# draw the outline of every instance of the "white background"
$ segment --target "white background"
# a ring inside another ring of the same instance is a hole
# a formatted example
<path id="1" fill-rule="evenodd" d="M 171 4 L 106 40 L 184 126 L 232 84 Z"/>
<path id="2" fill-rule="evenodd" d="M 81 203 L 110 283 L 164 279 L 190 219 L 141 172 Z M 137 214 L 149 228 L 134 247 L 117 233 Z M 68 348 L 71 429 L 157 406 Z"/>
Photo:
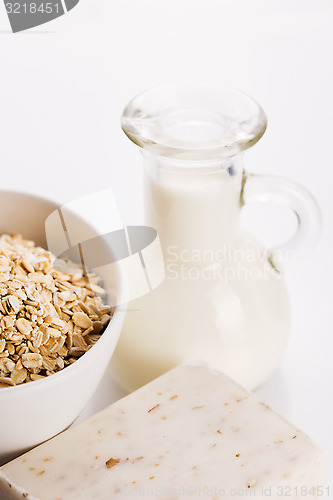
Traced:
<path id="1" fill-rule="evenodd" d="M 331 1 L 285 0 L 117 0 L 81 0 L 78 6 L 64 17 L 29 32 L 12 35 L 4 8 L 0 4 L 0 145 L 1 187 L 38 193 L 64 202 L 108 186 L 113 188 L 126 223 L 138 223 L 141 219 L 141 199 L 140 190 L 141 168 L 139 155 L 120 130 L 119 119 L 123 107 L 132 96 L 153 85 L 174 80 L 207 80 L 237 87 L 252 95 L 262 104 L 269 118 L 268 131 L 258 145 L 246 155 L 247 170 L 289 176 L 309 188 L 319 201 L 324 217 L 324 225 L 321 240 L 314 253 L 288 270 L 287 277 L 293 308 L 293 332 L 287 353 L 278 372 L 258 393 L 273 407 L 333 453 L 333 433 L 331 425 L 333 414 L 332 322 L 333 276 L 332 138 L 333 98 L 333 7 Z M 278 243 L 293 231 L 295 222 L 287 210 L 269 206 L 265 211 L 261 207 L 246 210 L 244 221 L 267 243 Z M 106 377 L 94 401 L 86 411 L 86 415 L 120 395 Z"/>

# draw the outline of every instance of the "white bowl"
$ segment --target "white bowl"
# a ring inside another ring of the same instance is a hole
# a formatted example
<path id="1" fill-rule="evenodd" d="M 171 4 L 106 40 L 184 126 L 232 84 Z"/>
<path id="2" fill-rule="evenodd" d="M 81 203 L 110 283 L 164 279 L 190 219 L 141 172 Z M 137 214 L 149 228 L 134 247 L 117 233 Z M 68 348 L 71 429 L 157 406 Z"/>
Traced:
<path id="1" fill-rule="evenodd" d="M 114 307 L 114 314 L 109 324 L 101 337 L 95 345 L 72 365 L 53 375 L 44 379 L 17 386 L 0 389 L 0 464 L 6 462 L 30 448 L 50 438 L 70 426 L 87 404 L 95 391 L 106 369 L 114 350 L 123 324 L 125 313 L 125 306 Z M 0 191 L 0 233 L 20 233 L 26 238 L 34 240 L 37 244 L 46 247 L 45 228 L 45 221 L 49 214 L 59 207 L 56 203 L 36 196 L 16 192 Z M 112 292 L 122 297 L 124 284 L 118 265 L 112 267 L 113 272 L 107 272 L 105 267 L 101 269 L 101 277 L 107 291 L 112 286 Z M 78 219 L 78 223 L 86 224 L 82 219 Z"/>

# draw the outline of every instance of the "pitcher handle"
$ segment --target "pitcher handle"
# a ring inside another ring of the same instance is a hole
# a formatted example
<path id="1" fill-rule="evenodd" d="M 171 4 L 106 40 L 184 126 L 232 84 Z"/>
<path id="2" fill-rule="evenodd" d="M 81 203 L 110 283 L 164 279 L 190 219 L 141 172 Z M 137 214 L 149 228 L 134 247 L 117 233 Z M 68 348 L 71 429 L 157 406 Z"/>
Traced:
<path id="1" fill-rule="evenodd" d="M 244 172 L 243 179 L 241 201 L 242 205 L 254 202 L 271 202 L 283 205 L 291 209 L 297 217 L 298 225 L 296 232 L 291 238 L 279 246 L 269 249 L 268 254 L 268 258 L 273 267 L 279 272 L 283 271 L 283 266 L 289 261 L 303 256 L 313 249 L 319 238 L 322 222 L 322 217 L 320 209 L 316 201 L 310 192 L 305 188 L 296 182 L 282 177 L 260 175 Z"/>

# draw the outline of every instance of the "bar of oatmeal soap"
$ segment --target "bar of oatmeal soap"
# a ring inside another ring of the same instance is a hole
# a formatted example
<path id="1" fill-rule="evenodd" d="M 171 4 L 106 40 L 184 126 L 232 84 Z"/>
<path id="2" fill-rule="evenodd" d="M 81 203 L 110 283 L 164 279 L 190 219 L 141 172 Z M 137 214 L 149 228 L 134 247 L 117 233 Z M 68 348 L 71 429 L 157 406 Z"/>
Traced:
<path id="1" fill-rule="evenodd" d="M 316 490 L 324 489 L 327 473 L 326 453 L 301 432 L 229 378 L 200 362 L 177 367 L 82 423 L 7 464 L 0 471 L 0 500 L 22 499 L 35 500 L 104 500 L 153 497 L 171 500 L 187 497 L 198 499 L 208 497 L 216 500 L 226 496 L 246 496 L 267 496 L 278 499 L 284 496 L 314 497 Z"/>

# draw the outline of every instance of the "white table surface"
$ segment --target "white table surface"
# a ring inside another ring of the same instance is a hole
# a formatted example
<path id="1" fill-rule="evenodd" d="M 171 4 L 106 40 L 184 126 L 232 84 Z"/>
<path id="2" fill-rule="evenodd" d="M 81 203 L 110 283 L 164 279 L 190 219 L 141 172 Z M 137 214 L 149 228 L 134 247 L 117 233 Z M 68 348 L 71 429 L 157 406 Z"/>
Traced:
<path id="1" fill-rule="evenodd" d="M 140 157 L 119 128 L 119 118 L 122 108 L 133 95 L 153 85 L 172 80 L 209 80 L 237 87 L 256 97 L 262 104 L 269 118 L 269 128 L 263 139 L 246 157 L 247 168 L 252 171 L 290 176 L 310 189 L 319 201 L 324 217 L 324 225 L 321 240 L 314 253 L 288 270 L 287 276 L 293 311 L 293 333 L 279 372 L 257 392 L 263 399 L 333 453 L 332 419 L 333 415 L 332 311 L 333 287 L 332 127 L 333 109 L 333 8 L 331 0 L 287 0 L 181 0 L 123 0 L 117 3 L 106 0 L 81 0 L 78 6 L 65 16 L 34 31 L 14 35 L 10 33 L 4 7 L 0 5 L 0 143 L 1 187 L 33 192 L 65 202 L 108 186 L 114 189 L 125 223 L 138 224 L 142 219 L 140 191 L 137 187 L 141 176 Z M 244 213 L 244 222 L 267 243 L 276 243 L 291 234 L 295 221 L 287 211 L 270 206 L 265 210 L 253 207 Z M 82 415 L 82 419 L 123 395 L 106 374 L 93 400 Z"/>

